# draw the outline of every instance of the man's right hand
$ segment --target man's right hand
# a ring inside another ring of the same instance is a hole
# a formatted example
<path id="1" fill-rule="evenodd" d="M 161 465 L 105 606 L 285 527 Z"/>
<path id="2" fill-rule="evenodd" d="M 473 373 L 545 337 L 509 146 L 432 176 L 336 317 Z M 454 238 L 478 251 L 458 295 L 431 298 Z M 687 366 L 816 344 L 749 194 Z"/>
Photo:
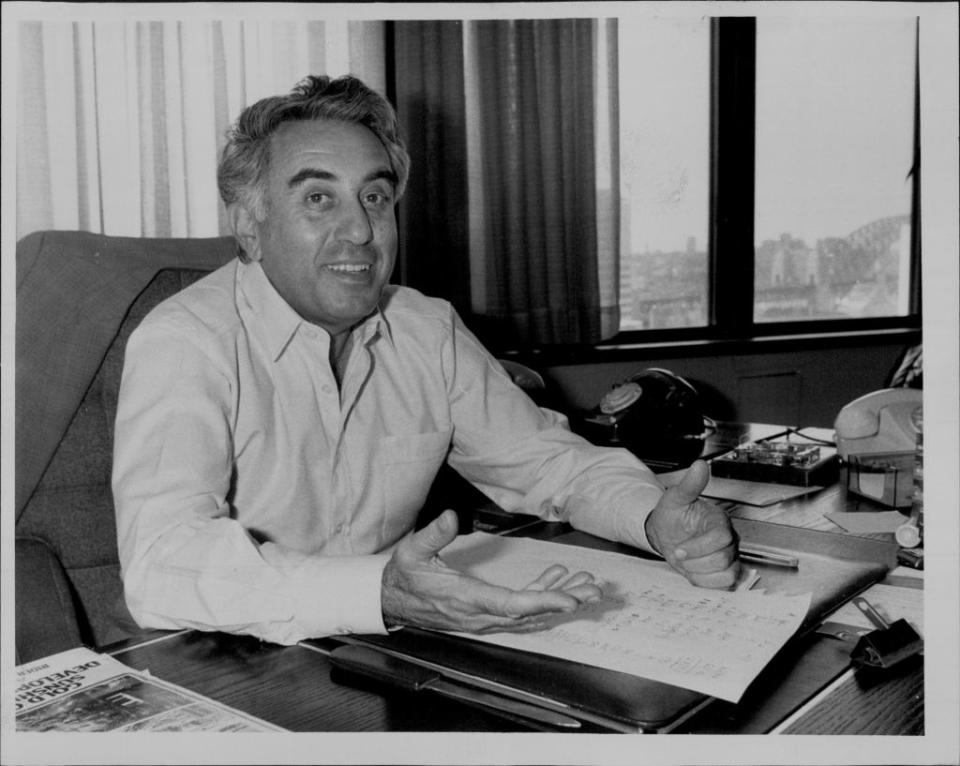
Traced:
<path id="1" fill-rule="evenodd" d="M 524 589 L 514 590 L 493 585 L 448 567 L 438 554 L 457 536 L 457 517 L 453 511 L 447 510 L 425 528 L 406 538 L 397 546 L 383 573 L 381 603 L 385 623 L 389 626 L 406 625 L 445 630 L 479 633 L 502 632 L 528 632 L 545 628 L 551 615 L 574 612 L 583 604 L 598 600 L 603 594 L 589 573 L 580 572 L 568 577 L 568 571 L 560 565 L 550 567 Z"/>

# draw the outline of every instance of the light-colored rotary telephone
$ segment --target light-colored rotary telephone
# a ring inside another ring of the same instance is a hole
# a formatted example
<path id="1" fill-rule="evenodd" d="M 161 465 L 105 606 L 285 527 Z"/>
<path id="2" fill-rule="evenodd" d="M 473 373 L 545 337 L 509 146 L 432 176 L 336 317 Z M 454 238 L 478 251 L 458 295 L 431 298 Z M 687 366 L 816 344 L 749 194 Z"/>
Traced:
<path id="1" fill-rule="evenodd" d="M 917 432 L 911 417 L 914 411 L 922 405 L 922 390 L 908 388 L 890 388 L 876 391 L 855 399 L 840 410 L 834 424 L 838 451 L 842 459 L 852 455 L 862 455 L 911 451 L 915 449 Z"/>

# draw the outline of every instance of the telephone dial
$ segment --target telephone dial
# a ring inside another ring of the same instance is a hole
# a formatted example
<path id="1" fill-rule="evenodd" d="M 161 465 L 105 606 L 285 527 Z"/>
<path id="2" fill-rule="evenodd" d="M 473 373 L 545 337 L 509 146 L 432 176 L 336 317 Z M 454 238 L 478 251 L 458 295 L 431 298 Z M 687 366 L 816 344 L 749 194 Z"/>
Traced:
<path id="1" fill-rule="evenodd" d="M 649 368 L 636 373 L 611 387 L 584 419 L 585 436 L 593 441 L 612 445 L 624 446 L 642 457 L 656 457 L 670 454 L 686 462 L 677 452 L 690 453 L 692 460 L 699 455 L 704 435 L 704 420 L 698 392 L 687 380 L 667 370 L 659 368 Z"/>

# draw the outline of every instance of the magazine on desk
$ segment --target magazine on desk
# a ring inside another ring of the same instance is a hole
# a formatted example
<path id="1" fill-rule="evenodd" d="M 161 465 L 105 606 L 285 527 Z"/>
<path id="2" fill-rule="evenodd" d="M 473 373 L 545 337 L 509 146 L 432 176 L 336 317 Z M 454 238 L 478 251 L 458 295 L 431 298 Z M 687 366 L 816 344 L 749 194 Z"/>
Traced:
<path id="1" fill-rule="evenodd" d="M 129 667 L 110 657 L 85 648 L 76 648 L 17 667 L 17 685 L 15 695 L 16 729 L 25 732 L 248 732 L 283 731 L 276 726 Z"/>

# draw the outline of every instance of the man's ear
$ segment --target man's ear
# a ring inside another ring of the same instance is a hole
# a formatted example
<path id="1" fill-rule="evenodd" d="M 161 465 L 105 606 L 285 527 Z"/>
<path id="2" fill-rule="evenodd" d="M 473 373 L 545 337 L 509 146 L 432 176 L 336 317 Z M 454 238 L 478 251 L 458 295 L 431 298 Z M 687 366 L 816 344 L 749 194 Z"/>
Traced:
<path id="1" fill-rule="evenodd" d="M 260 247 L 258 221 L 242 202 L 236 202 L 228 210 L 229 221 L 234 235 L 238 243 L 246 255 L 249 261 L 254 262 L 261 260 L 262 255 Z"/>

